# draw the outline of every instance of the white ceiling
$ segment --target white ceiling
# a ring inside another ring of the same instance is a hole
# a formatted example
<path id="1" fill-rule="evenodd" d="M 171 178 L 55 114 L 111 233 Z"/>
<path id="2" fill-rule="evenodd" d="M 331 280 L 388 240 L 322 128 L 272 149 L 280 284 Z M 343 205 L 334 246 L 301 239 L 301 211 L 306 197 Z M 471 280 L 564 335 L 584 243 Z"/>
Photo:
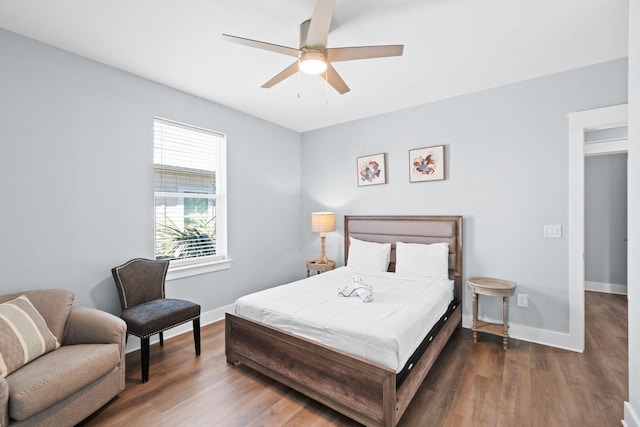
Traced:
<path id="1" fill-rule="evenodd" d="M 292 62 L 291 57 L 222 41 L 221 34 L 225 33 L 293 47 L 298 47 L 298 25 L 312 15 L 313 0 L 0 0 L 0 27 L 250 114 L 300 132 L 306 131 L 570 69 L 627 56 L 628 44 L 628 0 L 337 0 L 327 47 L 387 44 L 405 44 L 404 55 L 400 57 L 341 62 L 334 65 L 351 89 L 346 95 L 339 95 L 320 78 L 299 73 L 270 89 L 259 87 Z"/>

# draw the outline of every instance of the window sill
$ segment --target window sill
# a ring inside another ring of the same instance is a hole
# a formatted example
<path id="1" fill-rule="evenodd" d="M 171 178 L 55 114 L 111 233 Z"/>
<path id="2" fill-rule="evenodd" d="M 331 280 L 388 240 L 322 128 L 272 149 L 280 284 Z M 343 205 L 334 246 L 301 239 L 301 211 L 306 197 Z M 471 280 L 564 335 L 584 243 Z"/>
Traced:
<path id="1" fill-rule="evenodd" d="M 232 259 L 224 259 L 222 260 L 216 260 L 189 264 L 177 265 L 177 266 L 170 264 L 166 279 L 168 281 L 203 274 L 218 271 L 229 269 L 231 268 Z"/>

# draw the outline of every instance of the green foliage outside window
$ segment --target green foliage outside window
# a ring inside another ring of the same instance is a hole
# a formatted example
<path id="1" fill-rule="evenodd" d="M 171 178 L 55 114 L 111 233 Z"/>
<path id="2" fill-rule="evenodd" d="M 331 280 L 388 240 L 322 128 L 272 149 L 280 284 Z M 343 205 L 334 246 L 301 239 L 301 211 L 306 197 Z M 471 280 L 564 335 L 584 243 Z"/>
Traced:
<path id="1" fill-rule="evenodd" d="M 156 230 L 157 238 L 156 259 L 180 259 L 216 255 L 215 242 L 216 242 L 215 221 L 215 217 L 204 218 L 199 215 L 192 215 L 187 219 L 185 216 L 185 227 L 178 227 L 170 218 L 166 218 L 167 223 L 159 224 Z"/>

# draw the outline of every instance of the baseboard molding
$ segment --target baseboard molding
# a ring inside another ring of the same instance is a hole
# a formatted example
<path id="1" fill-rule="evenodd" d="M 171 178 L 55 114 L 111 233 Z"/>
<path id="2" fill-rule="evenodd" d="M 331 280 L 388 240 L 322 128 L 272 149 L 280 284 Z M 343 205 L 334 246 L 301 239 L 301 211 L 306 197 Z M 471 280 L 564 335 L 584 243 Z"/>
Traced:
<path id="1" fill-rule="evenodd" d="M 231 304 L 201 314 L 201 327 L 225 319 L 225 313 L 229 312 L 233 313 L 235 309 L 235 304 Z M 192 329 L 192 322 L 188 322 L 164 332 L 164 338 L 167 339 L 185 333 L 191 333 Z M 129 339 L 129 342 L 127 346 L 126 352 L 129 353 L 140 349 L 140 340 L 133 337 L 135 339 Z M 156 335 L 150 339 L 150 344 L 156 343 L 159 339 L 158 335 Z"/>
<path id="2" fill-rule="evenodd" d="M 566 345 L 570 340 L 570 335 L 566 333 L 557 332 L 515 324 L 509 324 L 509 335 L 516 339 L 573 351 L 581 351 Z M 229 312 L 233 313 L 235 308 L 235 304 L 231 304 L 226 306 L 206 312 L 201 315 L 201 326 L 213 323 L 224 319 L 225 313 Z M 191 332 L 192 328 L 190 323 L 186 323 L 164 332 L 164 338 L 170 338 L 187 332 Z M 468 314 L 463 314 L 462 319 L 462 327 L 470 329 L 472 325 L 472 316 Z M 127 348 L 127 353 L 138 350 L 140 346 L 139 340 L 129 340 Z M 501 323 L 501 320 L 489 319 L 480 319 L 488 322 Z M 158 341 L 158 337 L 154 336 L 151 340 L 152 344 Z"/>
<path id="3" fill-rule="evenodd" d="M 623 426 L 628 427 L 640 427 L 640 418 L 637 413 L 632 406 L 630 402 L 624 402 L 624 419 L 622 422 Z"/>
<path id="4" fill-rule="evenodd" d="M 592 291 L 606 293 L 623 295 L 627 295 L 627 286 L 618 284 L 614 284 L 597 282 L 585 281 L 584 283 L 584 287 L 586 291 Z"/>
<path id="5" fill-rule="evenodd" d="M 510 337 L 521 340 L 534 343 L 568 350 L 576 352 L 583 352 L 579 349 L 566 345 L 571 342 L 571 337 L 569 333 L 557 332 L 515 324 L 509 324 L 509 333 Z M 472 324 L 472 315 L 467 314 L 463 314 L 463 327 L 467 328 L 471 328 Z M 484 318 L 479 320 L 501 324 L 503 320 L 487 319 Z"/>

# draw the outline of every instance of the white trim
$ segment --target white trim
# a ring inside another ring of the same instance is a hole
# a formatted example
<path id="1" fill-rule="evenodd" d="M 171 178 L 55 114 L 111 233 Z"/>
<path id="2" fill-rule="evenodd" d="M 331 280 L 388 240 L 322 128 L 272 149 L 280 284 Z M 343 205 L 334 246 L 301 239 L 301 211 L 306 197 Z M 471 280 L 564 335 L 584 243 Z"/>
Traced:
<path id="1" fill-rule="evenodd" d="M 632 407 L 630 402 L 624 401 L 624 419 L 622 422 L 623 426 L 628 427 L 640 427 L 640 416 L 638 416 L 638 412 Z"/>
<path id="2" fill-rule="evenodd" d="M 218 259 L 208 262 L 199 262 L 180 265 L 174 265 L 173 261 L 170 262 L 170 266 L 165 279 L 168 281 L 203 274 L 218 271 L 229 269 L 231 268 L 231 263 L 235 260 L 231 259 Z M 177 262 L 182 260 L 173 260 Z"/>
<path id="3" fill-rule="evenodd" d="M 580 116 L 569 114 L 571 128 L 570 132 L 569 161 L 569 225 L 568 230 L 569 252 L 569 338 L 566 343 L 576 351 L 583 352 L 584 348 L 584 279 L 584 193 L 584 128 L 574 128 L 574 122 L 579 121 Z"/>
<path id="4" fill-rule="evenodd" d="M 223 320 L 226 312 L 235 313 L 235 303 L 218 308 L 201 314 L 200 320 L 201 324 L 201 327 L 210 324 Z M 192 322 L 187 322 L 174 328 L 164 331 L 163 335 L 165 339 L 174 337 L 184 333 L 191 333 L 192 329 Z M 140 339 L 130 339 L 126 351 L 128 353 L 135 351 L 140 349 Z M 156 343 L 159 339 L 158 334 L 150 338 L 150 344 Z"/>
<path id="5" fill-rule="evenodd" d="M 599 130 L 627 126 L 628 118 L 628 104 L 621 104 L 614 106 L 599 108 L 577 112 L 569 113 L 570 121 L 570 129 L 576 129 Z"/>
<path id="6" fill-rule="evenodd" d="M 584 282 L 584 287 L 586 291 L 590 291 L 622 295 L 627 295 L 627 287 L 626 285 L 606 283 L 587 281 Z"/>
<path id="7" fill-rule="evenodd" d="M 569 228 L 568 232 L 569 240 L 569 332 L 563 347 L 580 352 L 584 351 L 585 330 L 584 285 L 584 229 L 585 225 L 584 216 L 585 207 L 584 196 L 585 187 L 584 172 L 584 165 L 585 149 L 584 136 L 585 130 L 605 129 L 627 125 L 628 117 L 628 108 L 627 104 L 613 106 L 572 113 L 569 114 L 570 133 L 569 138 Z"/>
<path id="8" fill-rule="evenodd" d="M 569 334 L 541 329 L 515 324 L 509 324 L 509 333 L 512 338 L 534 343 L 544 345 L 570 350 L 574 350 L 566 345 Z M 201 315 L 201 326 L 203 326 L 223 320 L 225 317 L 225 313 L 235 313 L 235 304 L 231 304 L 206 312 Z M 191 332 L 193 326 L 188 322 L 171 329 L 164 332 L 164 338 L 170 338 L 184 333 Z M 462 314 L 462 326 L 470 330 L 472 323 L 472 316 L 468 314 Z M 131 340 L 129 344 L 135 341 L 133 346 L 127 346 L 127 353 L 138 350 L 140 346 L 139 340 Z M 628 402 L 625 402 L 625 421 L 628 417 L 626 415 L 626 409 L 629 405 L 629 417 L 633 416 L 636 421 L 638 418 Z M 151 337 L 150 343 L 154 343 L 158 341 L 158 336 Z M 640 423 L 636 422 L 636 424 L 630 424 L 634 427 L 640 427 Z M 481 319 L 487 321 L 498 322 L 497 320 L 487 319 Z"/>
<path id="9" fill-rule="evenodd" d="M 566 344 L 569 342 L 570 335 L 566 333 L 530 327 L 522 325 L 509 323 L 509 333 L 510 337 L 516 339 L 533 343 L 573 351 L 578 351 Z M 472 322 L 472 316 L 468 314 L 463 314 L 462 325 L 466 328 L 471 328 Z M 480 319 L 484 321 L 500 324 L 503 320 L 487 319 Z"/>
<path id="10" fill-rule="evenodd" d="M 154 120 L 166 123 L 170 125 L 181 127 L 187 130 L 196 130 L 207 133 L 214 134 L 219 137 L 226 138 L 227 137 L 226 133 L 221 132 L 198 126 L 194 126 L 194 125 L 181 122 L 169 119 L 158 116 L 154 116 Z"/>
<path id="11" fill-rule="evenodd" d="M 624 138 L 625 139 L 603 141 L 588 143 L 585 144 L 584 149 L 584 155 L 589 156 L 607 154 L 628 153 L 629 144 L 628 139 Z"/>

